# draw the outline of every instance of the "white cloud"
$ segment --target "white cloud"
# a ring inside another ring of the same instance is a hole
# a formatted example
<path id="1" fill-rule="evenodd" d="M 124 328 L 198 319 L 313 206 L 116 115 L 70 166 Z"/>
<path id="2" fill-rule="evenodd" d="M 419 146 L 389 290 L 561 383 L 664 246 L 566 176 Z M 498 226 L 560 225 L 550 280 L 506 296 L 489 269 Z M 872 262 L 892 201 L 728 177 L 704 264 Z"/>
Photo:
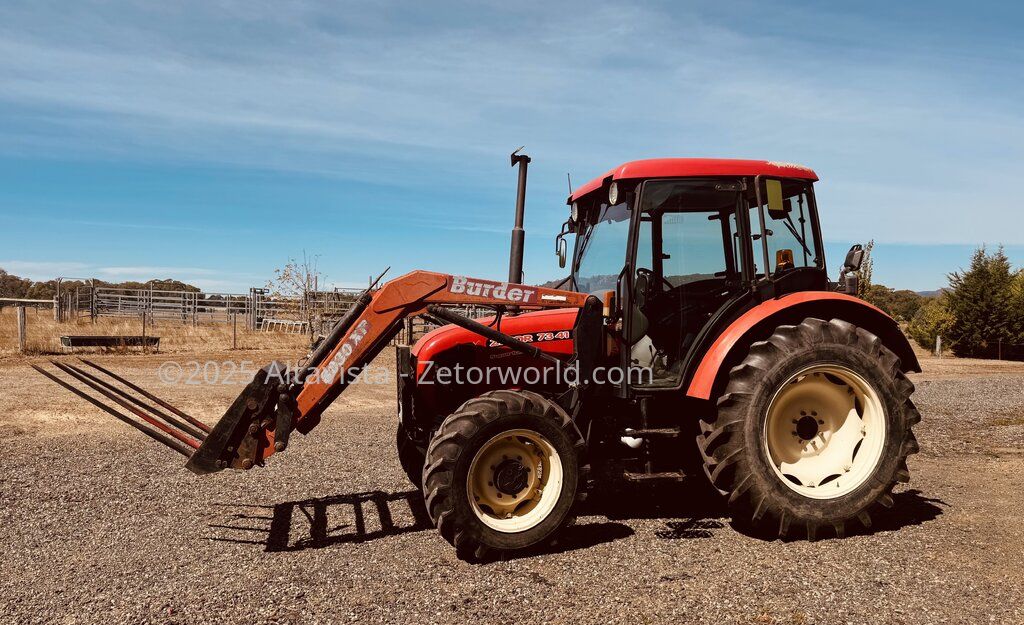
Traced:
<path id="1" fill-rule="evenodd" d="M 820 193 L 827 229 L 835 237 L 923 241 L 1024 240 L 1024 217 L 1005 211 L 1005 182 L 1024 174 L 1024 121 L 1018 104 L 1022 86 L 997 70 L 1020 60 L 1019 48 L 994 38 L 966 53 L 955 48 L 966 43 L 921 21 L 917 28 L 831 9 L 746 6 L 742 12 L 714 13 L 709 6 L 673 5 L 667 9 L 581 4 L 560 8 L 528 3 L 514 6 L 333 5 L 302 1 L 283 10 L 277 3 L 181 3 L 141 5 L 113 3 L 63 5 L 60 20 L 43 8 L 0 10 L 0 96 L 16 123 L 0 124 L 0 152 L 224 163 L 302 171 L 394 185 L 473 187 L 493 180 L 493 163 L 511 148 L 525 142 L 542 171 L 572 171 L 579 182 L 629 158 L 671 155 L 738 156 L 809 163 L 824 177 Z M 561 175 L 530 184 L 551 204 L 564 198 Z M 438 224 L 426 227 L 498 233 L 490 224 Z"/>

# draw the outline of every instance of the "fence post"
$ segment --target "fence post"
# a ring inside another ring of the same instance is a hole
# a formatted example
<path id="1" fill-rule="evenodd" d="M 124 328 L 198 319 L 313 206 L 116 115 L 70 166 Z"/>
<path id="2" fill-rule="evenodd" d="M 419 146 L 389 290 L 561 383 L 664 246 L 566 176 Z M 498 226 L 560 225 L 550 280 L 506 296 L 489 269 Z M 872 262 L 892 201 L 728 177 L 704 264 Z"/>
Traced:
<path id="1" fill-rule="evenodd" d="M 237 313 L 232 313 L 232 350 L 237 349 Z"/>
<path id="2" fill-rule="evenodd" d="M 17 306 L 16 309 L 17 322 L 18 344 L 19 352 L 24 353 L 26 345 L 26 318 L 24 306 Z"/>
<path id="3" fill-rule="evenodd" d="M 1002 343 L 1001 339 L 1002 338 L 998 339 L 998 344 L 997 359 L 1001 361 L 1001 343 Z"/>
<path id="4" fill-rule="evenodd" d="M 941 335 L 936 337 L 936 342 L 935 353 L 936 357 L 941 357 L 942 347 L 942 339 Z"/>
<path id="5" fill-rule="evenodd" d="M 53 299 L 53 306 L 54 322 L 60 322 L 59 305 L 59 296 L 55 295 Z"/>

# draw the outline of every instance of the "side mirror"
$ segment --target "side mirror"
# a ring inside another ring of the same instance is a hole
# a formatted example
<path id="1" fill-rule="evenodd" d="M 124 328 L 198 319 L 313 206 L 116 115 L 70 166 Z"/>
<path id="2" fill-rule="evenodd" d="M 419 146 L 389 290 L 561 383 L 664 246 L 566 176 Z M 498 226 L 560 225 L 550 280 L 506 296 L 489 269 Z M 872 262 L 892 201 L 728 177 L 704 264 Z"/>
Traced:
<path id="1" fill-rule="evenodd" d="M 563 234 L 559 234 L 556 238 L 555 246 L 560 268 L 565 268 L 567 255 L 567 243 Z"/>
<path id="2" fill-rule="evenodd" d="M 846 256 L 843 267 L 848 272 L 858 272 L 863 262 L 864 252 L 863 246 L 857 243 L 851 247 Z"/>
<path id="3" fill-rule="evenodd" d="M 775 220 L 780 220 L 785 218 L 792 208 L 792 201 L 786 202 L 783 199 L 783 190 L 781 180 L 766 179 L 765 184 L 768 214 Z"/>

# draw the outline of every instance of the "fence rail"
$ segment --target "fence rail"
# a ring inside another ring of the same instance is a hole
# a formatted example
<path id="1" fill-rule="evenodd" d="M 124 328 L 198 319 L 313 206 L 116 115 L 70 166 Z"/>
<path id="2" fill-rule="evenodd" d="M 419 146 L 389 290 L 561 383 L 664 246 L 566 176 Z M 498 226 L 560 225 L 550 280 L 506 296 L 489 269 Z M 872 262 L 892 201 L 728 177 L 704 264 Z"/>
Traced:
<path id="1" fill-rule="evenodd" d="M 56 300 L 54 315 L 59 320 L 97 319 L 102 317 L 145 318 L 151 323 L 176 322 L 193 325 L 242 321 L 251 330 L 295 333 L 326 334 L 330 327 L 351 308 L 361 290 L 353 289 L 313 292 L 304 297 L 292 297 L 269 294 L 266 289 L 253 288 L 246 294 L 82 286 L 62 293 Z M 435 327 L 425 320 L 417 318 L 405 324 L 399 339 L 410 343 Z M 490 309 L 478 306 L 458 306 L 452 308 L 474 319 L 493 313 Z"/>

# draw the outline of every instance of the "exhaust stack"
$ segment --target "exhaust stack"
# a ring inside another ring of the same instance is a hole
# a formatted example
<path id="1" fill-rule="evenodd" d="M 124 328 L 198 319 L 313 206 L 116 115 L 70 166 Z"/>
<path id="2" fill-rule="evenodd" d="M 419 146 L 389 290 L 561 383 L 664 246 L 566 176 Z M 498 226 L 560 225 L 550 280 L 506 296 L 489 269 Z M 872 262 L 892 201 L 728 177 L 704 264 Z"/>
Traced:
<path id="1" fill-rule="evenodd" d="M 519 153 L 523 148 L 521 147 L 511 154 L 511 167 L 519 165 L 517 194 L 515 212 L 515 223 L 512 230 L 509 273 L 508 282 L 521 285 L 523 273 L 523 260 L 525 236 L 525 231 L 523 227 L 525 207 L 525 198 L 528 164 L 532 161 L 528 155 Z"/>

